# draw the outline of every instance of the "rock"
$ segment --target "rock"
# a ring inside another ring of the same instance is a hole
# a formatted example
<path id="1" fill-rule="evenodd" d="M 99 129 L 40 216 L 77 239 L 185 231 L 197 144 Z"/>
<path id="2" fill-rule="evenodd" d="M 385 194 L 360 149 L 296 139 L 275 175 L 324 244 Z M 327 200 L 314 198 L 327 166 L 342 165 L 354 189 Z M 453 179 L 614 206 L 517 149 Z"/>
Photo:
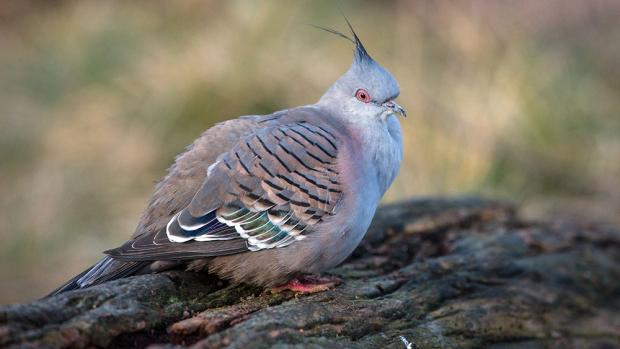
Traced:
<path id="1" fill-rule="evenodd" d="M 510 205 L 473 198 L 415 200 L 381 207 L 364 241 L 348 260 L 330 273 L 344 282 L 333 290 L 311 295 L 298 295 L 288 292 L 273 295 L 251 285 L 232 286 L 212 276 L 178 271 L 133 277 L 24 304 L 0 307 L 0 348 L 86 348 L 93 347 L 126 348 L 144 347 L 155 348 L 437 348 L 568 348 L 620 348 L 620 231 L 615 228 L 569 221 L 529 222 L 521 220 Z"/>

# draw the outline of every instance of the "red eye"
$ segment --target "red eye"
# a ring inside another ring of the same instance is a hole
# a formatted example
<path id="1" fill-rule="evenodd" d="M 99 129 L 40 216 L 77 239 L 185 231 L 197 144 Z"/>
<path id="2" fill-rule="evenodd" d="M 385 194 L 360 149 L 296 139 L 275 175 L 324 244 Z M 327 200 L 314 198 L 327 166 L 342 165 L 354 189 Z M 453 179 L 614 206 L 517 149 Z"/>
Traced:
<path id="1" fill-rule="evenodd" d="M 371 100 L 371 98 L 368 92 L 364 89 L 358 89 L 355 94 L 355 97 L 360 101 L 365 103 L 369 103 Z"/>

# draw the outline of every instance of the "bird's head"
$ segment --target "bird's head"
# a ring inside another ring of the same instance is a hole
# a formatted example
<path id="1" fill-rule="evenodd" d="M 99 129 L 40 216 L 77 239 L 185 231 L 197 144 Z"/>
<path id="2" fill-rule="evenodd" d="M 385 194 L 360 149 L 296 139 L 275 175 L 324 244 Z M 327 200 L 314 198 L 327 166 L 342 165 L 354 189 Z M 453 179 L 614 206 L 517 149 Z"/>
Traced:
<path id="1" fill-rule="evenodd" d="M 319 104 L 338 111 L 353 117 L 385 118 L 390 115 L 395 114 L 406 116 L 405 110 L 394 101 L 400 94 L 399 84 L 389 71 L 384 68 L 371 58 L 349 22 L 345 17 L 352 34 L 352 38 L 334 30 L 322 27 L 318 28 L 348 39 L 355 45 L 354 59 L 350 69 L 334 83 L 320 99 Z"/>

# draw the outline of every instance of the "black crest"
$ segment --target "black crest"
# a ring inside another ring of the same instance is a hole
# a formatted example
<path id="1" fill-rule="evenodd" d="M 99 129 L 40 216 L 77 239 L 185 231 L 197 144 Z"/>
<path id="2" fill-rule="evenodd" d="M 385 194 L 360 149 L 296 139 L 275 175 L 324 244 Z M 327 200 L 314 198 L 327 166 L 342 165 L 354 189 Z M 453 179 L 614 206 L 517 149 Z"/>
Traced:
<path id="1" fill-rule="evenodd" d="M 360 63 L 366 60 L 372 60 L 365 48 L 347 17 L 340 11 L 347 24 L 352 34 L 352 38 L 334 29 L 324 27 L 312 24 L 309 24 L 316 28 L 344 38 L 351 42 L 355 45 L 355 55 L 356 61 L 360 62 Z"/>

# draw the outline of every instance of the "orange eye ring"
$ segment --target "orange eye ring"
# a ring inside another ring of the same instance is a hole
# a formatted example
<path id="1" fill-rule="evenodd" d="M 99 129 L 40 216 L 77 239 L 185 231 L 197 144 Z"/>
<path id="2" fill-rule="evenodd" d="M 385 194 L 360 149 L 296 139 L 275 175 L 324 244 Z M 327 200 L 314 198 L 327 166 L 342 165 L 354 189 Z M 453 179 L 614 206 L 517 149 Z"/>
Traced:
<path id="1" fill-rule="evenodd" d="M 356 91 L 355 96 L 358 100 L 365 103 L 369 103 L 371 100 L 371 98 L 369 94 L 366 89 L 361 88 Z"/>

